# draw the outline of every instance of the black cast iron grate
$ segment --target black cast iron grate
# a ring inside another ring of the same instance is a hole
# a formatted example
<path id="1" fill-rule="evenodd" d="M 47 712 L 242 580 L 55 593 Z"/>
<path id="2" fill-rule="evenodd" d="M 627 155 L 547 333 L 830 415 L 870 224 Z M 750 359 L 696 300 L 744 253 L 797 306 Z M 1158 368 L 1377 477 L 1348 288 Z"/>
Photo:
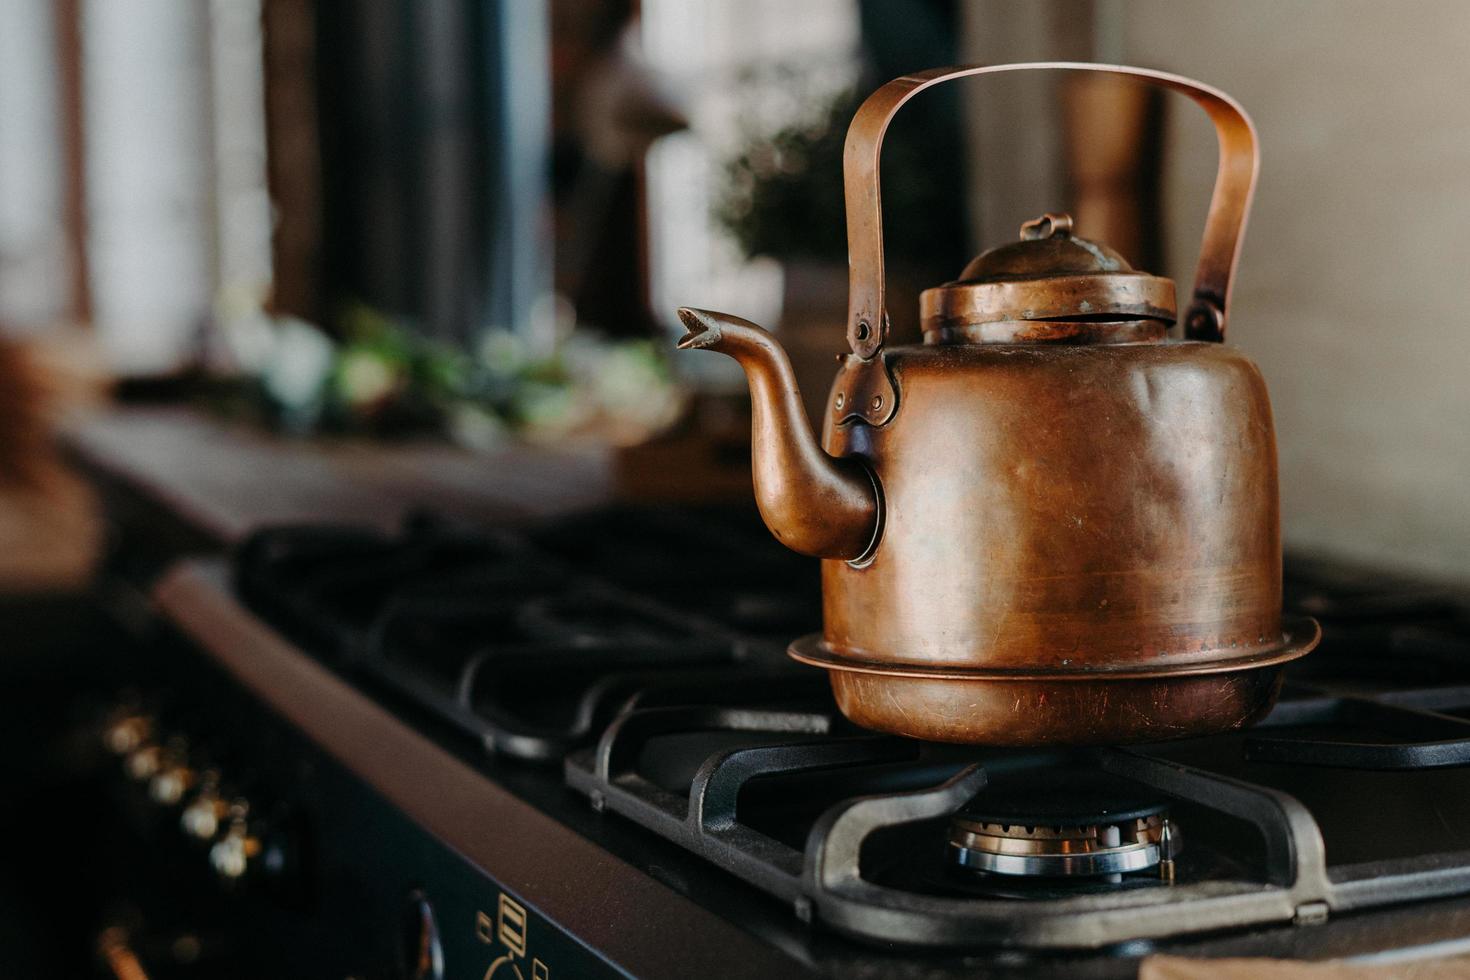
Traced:
<path id="1" fill-rule="evenodd" d="M 318 654 L 427 711 L 436 719 L 481 741 L 491 752 L 554 763 L 571 747 L 589 742 L 626 706 L 730 701 L 775 704 L 824 691 L 825 679 L 790 663 L 783 654 L 787 635 L 817 628 L 816 568 L 769 540 L 754 518 L 725 510 L 674 513 L 622 508 L 519 529 L 474 530 L 415 515 L 396 536 L 360 527 L 299 526 L 268 529 L 251 536 L 235 556 L 235 586 L 248 605 Z"/>
<path id="2" fill-rule="evenodd" d="M 1462 598 L 1447 590 L 1317 563 L 1299 561 L 1288 565 L 1286 595 L 1288 604 L 1297 611 L 1318 617 L 1324 625 L 1324 644 L 1318 652 L 1296 663 L 1287 674 L 1299 697 L 1288 697 L 1244 740 L 1245 757 L 1259 762 L 1379 770 L 1409 770 L 1470 765 L 1470 620 Z"/>
<path id="3" fill-rule="evenodd" d="M 1066 949 L 1097 948 L 1120 942 L 1259 925 L 1323 920 L 1329 913 L 1470 891 L 1470 854 L 1428 851 L 1395 860 L 1329 865 L 1323 831 L 1308 806 L 1287 792 L 1141 750 L 1103 749 L 1060 754 L 966 751 L 846 731 L 840 721 L 815 706 L 808 710 L 773 712 L 732 708 L 664 708 L 626 712 L 610 725 L 596 747 L 577 751 L 566 762 L 567 784 L 588 796 L 595 808 L 619 814 L 696 853 L 790 905 L 795 913 L 862 940 L 922 947 L 1007 946 Z M 982 803 L 989 784 L 1020 768 L 1063 779 L 1081 765 L 1163 797 L 1188 840 L 1172 885 L 1144 872 L 1114 886 L 1016 883 L 973 877 L 947 867 L 942 853 L 948 816 L 973 802 Z"/>
<path id="4" fill-rule="evenodd" d="M 419 518 L 393 536 L 358 529 L 286 528 L 260 533 L 239 552 L 237 586 L 252 607 L 320 654 L 503 754 L 564 765 L 565 780 L 601 809 L 627 817 L 790 904 L 796 914 L 862 939 L 919 946 L 1097 947 L 1128 940 L 1272 923 L 1317 921 L 1330 913 L 1469 891 L 1470 816 L 1459 768 L 1470 763 L 1470 630 L 1461 601 L 1449 593 L 1320 564 L 1288 562 L 1287 608 L 1321 618 L 1326 633 L 1320 650 L 1290 667 L 1284 700 L 1250 733 L 1140 748 L 1049 754 L 964 750 L 877 736 L 854 729 L 837 714 L 820 672 L 794 667 L 782 655 L 787 640 L 819 626 L 817 563 L 786 554 L 748 513 L 620 508 L 512 530 L 474 531 Z M 1187 842 L 1172 885 L 1140 872 L 1111 884 L 1005 881 L 964 875 L 945 861 L 948 816 L 1025 770 L 1060 779 L 1080 765 L 1166 801 Z M 1366 835 L 1342 815 L 1370 797 L 1396 827 L 1433 808 L 1442 828 Z"/>
<path id="5" fill-rule="evenodd" d="M 839 722 L 820 711 L 778 712 L 680 708 L 633 711 L 613 722 L 596 747 L 574 753 L 566 763 L 567 781 L 600 808 L 623 815 L 688 848 L 791 905 L 798 917 L 813 918 L 856 938 L 915 946 L 1007 945 L 1043 948 L 1094 948 L 1116 942 L 1310 917 L 1329 907 L 1336 894 L 1327 874 L 1321 838 L 1306 808 L 1283 793 L 1124 750 L 1102 750 L 1056 755 L 968 752 L 842 731 Z M 1207 810 L 1252 829 L 1259 839 L 1253 867 L 1199 842 L 1183 852 L 1176 885 L 1134 875 L 1118 887 L 1053 885 L 1031 894 L 987 892 L 984 881 L 944 867 L 946 818 L 986 792 L 988 782 L 1018 768 L 1056 768 L 1059 778 L 1076 765 L 1095 768 L 1166 798 L 1175 810 Z M 682 766 L 687 790 L 672 777 L 681 767 L 658 763 L 680 739 L 710 751 L 693 766 Z M 780 786 L 798 779 L 805 790 L 795 802 Z"/>

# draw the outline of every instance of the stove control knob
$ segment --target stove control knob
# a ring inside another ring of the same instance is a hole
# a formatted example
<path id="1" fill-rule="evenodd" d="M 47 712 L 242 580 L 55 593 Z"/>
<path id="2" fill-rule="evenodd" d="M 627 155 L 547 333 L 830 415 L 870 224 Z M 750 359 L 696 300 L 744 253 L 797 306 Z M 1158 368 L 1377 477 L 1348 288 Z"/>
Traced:
<path id="1" fill-rule="evenodd" d="M 149 780 L 158 772 L 162 765 L 164 749 L 155 742 L 145 741 L 126 755 L 124 761 L 124 769 L 132 779 L 141 782 Z"/>
<path id="2" fill-rule="evenodd" d="M 224 834 L 212 846 L 209 853 L 210 863 L 219 877 L 228 882 L 240 881 L 252 867 L 252 862 L 260 855 L 262 847 L 260 839 L 252 830 L 248 817 L 249 803 L 243 800 L 237 800 L 229 806 L 228 821 Z"/>
<path id="3" fill-rule="evenodd" d="M 165 764 L 152 778 L 149 785 L 149 795 L 155 802 L 168 806 L 178 805 L 195 782 L 196 776 L 192 769 L 183 763 Z"/>
<path id="4" fill-rule="evenodd" d="M 220 776 L 216 770 L 207 770 L 199 777 L 199 791 L 184 809 L 180 817 L 180 825 L 185 834 L 198 840 L 207 841 L 214 839 L 229 811 L 229 805 L 219 793 Z"/>
<path id="5" fill-rule="evenodd" d="M 444 957 L 439 928 L 434 909 L 424 892 L 416 890 L 408 894 L 401 922 L 399 975 L 409 980 L 443 980 L 445 974 Z"/>
<path id="6" fill-rule="evenodd" d="M 104 727 L 102 738 L 104 747 L 113 754 L 119 756 L 126 756 L 137 749 L 150 739 L 154 726 L 153 721 L 149 716 L 135 713 L 126 713 L 114 719 Z"/>
<path id="7" fill-rule="evenodd" d="M 149 781 L 149 795 L 155 802 L 169 806 L 178 805 L 196 781 L 196 774 L 188 763 L 188 742 L 180 736 L 174 736 L 165 746 L 157 769 Z"/>

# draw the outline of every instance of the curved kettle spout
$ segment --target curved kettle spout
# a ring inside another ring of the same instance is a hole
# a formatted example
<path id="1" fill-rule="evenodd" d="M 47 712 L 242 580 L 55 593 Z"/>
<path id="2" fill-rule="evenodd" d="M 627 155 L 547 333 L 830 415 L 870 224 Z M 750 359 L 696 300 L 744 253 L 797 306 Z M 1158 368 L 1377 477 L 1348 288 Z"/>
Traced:
<path id="1" fill-rule="evenodd" d="M 864 555 L 873 543 L 879 516 L 878 490 L 867 467 L 856 457 L 831 457 L 820 448 L 806 418 L 790 361 L 781 346 L 767 331 L 744 319 L 710 311 L 682 308 L 677 311 L 688 332 L 678 343 L 679 348 L 716 350 L 737 360 L 747 376 L 752 403 L 752 454 L 754 486 L 759 509 L 769 530 L 784 544 L 799 553 L 825 558 L 854 560 Z"/>

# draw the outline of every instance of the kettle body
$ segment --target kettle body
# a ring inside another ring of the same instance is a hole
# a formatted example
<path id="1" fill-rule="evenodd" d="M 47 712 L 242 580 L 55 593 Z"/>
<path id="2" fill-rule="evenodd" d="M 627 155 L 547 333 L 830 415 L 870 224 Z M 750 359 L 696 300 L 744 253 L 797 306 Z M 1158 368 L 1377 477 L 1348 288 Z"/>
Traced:
<path id="1" fill-rule="evenodd" d="M 1311 619 L 1283 617 L 1276 448 L 1267 388 L 1255 364 L 1223 340 L 1231 279 L 1256 173 L 1254 133 L 1242 109 L 1221 92 L 1166 73 L 1084 63 L 937 69 L 891 81 L 863 103 L 849 129 L 845 163 L 851 277 L 847 355 L 830 392 L 820 446 L 807 427 L 789 363 L 772 336 L 740 318 L 685 308 L 682 347 L 715 349 L 738 359 L 751 383 L 755 492 L 767 525 L 788 546 L 823 559 L 823 632 L 793 641 L 792 657 L 829 671 L 837 706 L 854 722 L 877 730 L 938 741 L 1017 746 L 1121 743 L 1209 734 L 1248 725 L 1268 712 L 1280 689 L 1283 665 L 1315 647 L 1320 631 Z M 897 108 L 925 87 L 962 76 L 1038 68 L 1114 72 L 1176 89 L 1202 105 L 1216 122 L 1222 160 L 1182 340 L 1166 337 L 1177 316 L 1173 282 L 1136 271 L 1108 247 L 1076 236 L 1066 215 L 1049 214 L 1022 227 L 1021 240 L 982 253 L 954 281 L 927 291 L 922 298 L 923 345 L 888 347 L 877 167 L 883 132 Z"/>
<path id="2" fill-rule="evenodd" d="M 1268 395 L 1258 368 L 1237 349 L 1219 344 L 1186 341 L 1120 345 L 991 345 L 906 347 L 889 353 L 903 408 L 882 429 L 829 425 L 824 442 L 832 455 L 864 454 L 883 493 L 883 528 L 865 561 L 823 561 L 824 634 L 796 642 L 794 656 L 830 670 L 843 713 L 866 727 L 928 739 L 991 744 L 1108 743 L 1178 737 L 1247 725 L 1270 707 L 1283 663 L 1299 646 L 1283 634 L 1276 457 Z"/>

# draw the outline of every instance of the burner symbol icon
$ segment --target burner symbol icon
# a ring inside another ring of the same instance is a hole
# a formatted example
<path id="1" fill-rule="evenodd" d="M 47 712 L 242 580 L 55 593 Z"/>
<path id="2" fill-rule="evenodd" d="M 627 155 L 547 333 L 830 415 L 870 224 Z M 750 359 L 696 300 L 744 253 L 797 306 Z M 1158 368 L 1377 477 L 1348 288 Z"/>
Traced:
<path id="1" fill-rule="evenodd" d="M 528 917 L 524 906 L 502 893 L 499 898 L 495 923 L 495 936 L 509 951 L 492 961 L 484 976 L 484 980 L 526 980 L 526 976 L 516 959 L 526 957 Z M 541 960 L 535 957 L 531 964 L 531 980 L 549 980 L 549 967 Z M 485 934 L 489 925 L 488 917 L 481 913 L 477 923 L 477 930 L 485 941 L 489 941 Z"/>
<path id="2" fill-rule="evenodd" d="M 524 973 L 511 955 L 507 954 L 493 960 L 482 980 L 526 980 Z M 532 970 L 530 980 L 549 980 L 549 967 L 538 958 L 532 960 Z"/>
<path id="3" fill-rule="evenodd" d="M 499 939 L 510 951 L 513 956 L 524 957 L 526 952 L 526 941 L 527 919 L 525 907 L 502 893 L 500 896 L 497 914 L 497 934 Z"/>

